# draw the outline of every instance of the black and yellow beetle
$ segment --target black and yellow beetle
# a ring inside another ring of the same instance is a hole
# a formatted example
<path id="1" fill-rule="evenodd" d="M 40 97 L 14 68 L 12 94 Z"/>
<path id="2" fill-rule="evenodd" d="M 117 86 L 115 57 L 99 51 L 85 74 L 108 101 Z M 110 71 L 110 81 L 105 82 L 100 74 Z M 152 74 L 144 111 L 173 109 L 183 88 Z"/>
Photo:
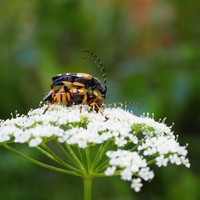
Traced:
<path id="1" fill-rule="evenodd" d="M 52 80 L 51 89 L 55 88 L 55 86 L 62 86 L 66 84 L 64 83 L 71 83 L 76 87 L 81 88 L 90 89 L 93 91 L 97 90 L 98 91 L 99 91 L 102 97 L 106 100 L 107 90 L 106 81 L 106 77 L 105 70 L 101 62 L 97 56 L 93 53 L 89 51 L 83 51 L 89 53 L 94 57 L 86 56 L 82 58 L 88 58 L 92 60 L 94 62 L 98 64 L 98 66 L 103 74 L 104 82 L 104 87 L 101 83 L 96 77 L 92 77 L 90 74 L 84 73 L 69 73 L 59 74 L 52 77 Z"/>
<path id="2" fill-rule="evenodd" d="M 102 85 L 99 80 L 95 77 L 93 77 L 89 74 L 83 73 L 68 73 L 64 74 L 59 74 L 53 77 L 52 78 L 53 81 L 51 85 L 51 88 L 53 88 L 56 86 L 60 86 L 65 85 L 65 81 L 68 85 L 68 83 L 72 83 L 75 87 L 84 87 L 85 89 L 89 89 L 89 87 L 92 91 L 97 90 L 98 90 L 103 98 L 106 99 L 107 90 L 106 85 L 104 88 Z"/>
<path id="3" fill-rule="evenodd" d="M 93 108 L 98 112 L 99 110 L 102 114 L 102 112 L 100 108 L 102 104 L 102 99 L 106 100 L 107 91 L 105 70 L 102 64 L 97 56 L 93 53 L 89 51 L 84 51 L 89 53 L 94 57 L 86 56 L 83 58 L 88 58 L 92 60 L 94 62 L 98 64 L 98 66 L 103 74 L 104 82 L 104 87 L 101 83 L 96 77 L 92 77 L 90 74 L 82 73 L 69 73 L 59 74 L 52 77 L 51 91 L 47 93 L 43 99 L 43 101 L 49 101 L 52 103 L 45 109 L 45 113 L 47 111 L 50 106 L 51 105 L 56 102 L 57 102 L 68 105 L 69 106 L 73 104 L 81 104 L 81 110 L 83 105 L 87 103 L 91 108 L 92 109 Z M 61 86 L 59 89 L 55 89 L 59 86 Z"/>
<path id="4" fill-rule="evenodd" d="M 101 113 L 103 115 L 101 108 L 104 107 L 112 106 L 120 104 L 137 104 L 139 109 L 140 107 L 139 103 L 133 102 L 117 102 L 115 103 L 102 105 L 102 101 L 106 99 L 107 92 L 106 79 L 106 75 L 105 70 L 101 62 L 97 56 L 93 53 L 89 51 L 83 51 L 89 53 L 94 57 L 87 56 L 83 57 L 90 59 L 97 64 L 99 68 L 102 73 L 104 82 L 104 87 L 101 83 L 96 77 L 92 77 L 90 74 L 82 73 L 69 73 L 59 74 L 52 77 L 51 90 L 47 93 L 43 99 L 43 101 L 48 101 L 50 102 L 49 106 L 45 109 L 44 114 L 48 110 L 51 105 L 55 103 L 60 103 L 64 104 L 68 106 L 75 105 L 80 105 L 80 113 L 84 104 L 88 104 L 90 106 L 90 110 L 94 110 Z M 59 85 L 61 88 L 56 89 Z"/>
<path id="5" fill-rule="evenodd" d="M 68 87 L 64 86 L 59 89 L 52 91 L 48 92 L 43 99 L 45 101 L 49 101 L 50 103 L 46 109 L 45 109 L 44 113 L 48 110 L 50 106 L 56 102 L 59 103 L 65 104 L 66 106 L 77 105 L 81 105 L 80 108 L 80 113 L 82 110 L 82 106 L 87 103 L 90 107 L 90 111 L 92 111 L 94 109 L 97 113 L 98 111 L 103 115 L 101 108 L 102 106 L 102 98 L 96 91 L 90 92 L 92 91 L 88 91 L 84 88 L 80 88 L 72 87 L 70 90 Z M 54 95 L 53 93 L 54 91 Z"/>

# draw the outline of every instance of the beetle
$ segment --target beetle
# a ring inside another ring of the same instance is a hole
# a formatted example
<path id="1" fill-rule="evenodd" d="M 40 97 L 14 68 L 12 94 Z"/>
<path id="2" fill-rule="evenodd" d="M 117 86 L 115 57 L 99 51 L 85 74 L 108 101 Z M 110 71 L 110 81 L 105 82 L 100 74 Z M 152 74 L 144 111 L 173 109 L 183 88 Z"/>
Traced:
<path id="1" fill-rule="evenodd" d="M 103 74 L 104 82 L 104 87 L 101 83 L 96 77 L 92 77 L 90 74 L 84 73 L 68 73 L 58 74 L 52 77 L 52 80 L 51 89 L 55 88 L 55 86 L 62 86 L 66 83 L 64 82 L 69 82 L 73 84 L 75 86 L 80 88 L 91 89 L 92 91 L 92 92 L 96 90 L 100 93 L 104 100 L 106 100 L 107 91 L 106 80 L 106 75 L 105 70 L 101 62 L 97 56 L 93 53 L 89 51 L 83 51 L 89 53 L 94 57 L 87 56 L 83 57 L 84 59 L 87 58 L 91 59 L 94 62 L 98 64 L 98 66 Z"/>
<path id="2" fill-rule="evenodd" d="M 81 105 L 80 108 L 80 113 L 82 110 L 82 106 L 87 103 L 90 107 L 90 111 L 92 111 L 94 109 L 97 113 L 100 112 L 103 116 L 102 108 L 103 108 L 120 105 L 135 104 L 137 105 L 140 110 L 140 104 L 136 102 L 117 102 L 109 104 L 102 104 L 102 98 L 96 91 L 95 93 L 88 91 L 84 91 L 86 90 L 82 88 L 78 89 L 76 88 L 72 88 L 70 89 L 65 86 L 64 85 L 61 89 L 55 90 L 54 100 L 52 97 L 52 90 L 46 94 L 44 98 L 43 99 L 44 101 L 48 101 L 50 102 L 49 106 L 45 109 L 44 114 L 48 110 L 51 105 L 55 103 L 55 102 L 64 104 L 68 106 L 75 105 Z M 86 93 L 86 98 L 85 96 Z"/>
<path id="3" fill-rule="evenodd" d="M 102 98 L 96 91 L 90 92 L 92 91 L 88 91 L 84 88 L 77 88 L 73 87 L 69 89 L 67 86 L 64 86 L 59 89 L 55 90 L 52 90 L 47 93 L 43 99 L 43 101 L 49 101 L 50 103 L 46 109 L 45 108 L 44 114 L 49 109 L 51 105 L 55 103 L 55 102 L 64 104 L 68 106 L 75 105 L 81 105 L 80 108 L 80 113 L 82 110 L 82 106 L 87 103 L 90 107 L 90 112 L 93 108 L 96 112 L 100 111 L 100 112 L 103 116 L 103 113 L 101 109 L 102 103 Z M 54 92 L 54 96 L 53 94 Z"/>
<path id="4" fill-rule="evenodd" d="M 43 99 L 43 101 L 49 101 L 50 103 L 46 109 L 45 108 L 44 114 L 48 110 L 50 106 L 56 102 L 64 104 L 68 106 L 80 104 L 80 113 L 84 104 L 88 104 L 90 106 L 90 110 L 94 109 L 96 112 L 100 112 L 103 116 L 103 113 L 101 108 L 106 107 L 113 106 L 121 104 L 137 104 L 140 109 L 140 104 L 133 102 L 119 102 L 108 104 L 103 105 L 101 101 L 106 100 L 107 90 L 106 79 L 106 75 L 105 70 L 101 62 L 97 56 L 93 53 L 89 51 L 83 51 L 89 53 L 94 57 L 86 56 L 82 58 L 88 58 L 97 64 L 102 74 L 104 82 L 104 87 L 101 83 L 96 77 L 92 77 L 90 74 L 82 73 L 70 73 L 58 74 L 52 77 L 51 90 L 47 93 Z M 60 87 L 57 90 L 56 87 Z"/>
<path id="5" fill-rule="evenodd" d="M 47 93 L 43 99 L 43 101 L 50 101 L 51 103 L 45 111 L 46 112 L 52 103 L 56 102 L 63 103 L 69 106 L 73 104 L 81 104 L 81 110 L 83 105 L 86 103 L 91 107 L 92 110 L 93 106 L 97 112 L 98 110 L 102 113 L 101 109 L 100 108 L 102 104 L 102 99 L 106 100 L 107 91 L 106 80 L 106 75 L 105 70 L 101 62 L 97 56 L 93 53 L 89 51 L 83 51 L 89 53 L 93 56 L 86 56 L 82 58 L 88 58 L 90 59 L 97 64 L 99 68 L 102 73 L 104 81 L 104 87 L 101 83 L 96 77 L 92 77 L 90 74 L 82 73 L 70 73 L 58 74 L 52 77 L 51 91 Z M 56 89 L 58 86 L 62 86 L 60 88 Z"/>

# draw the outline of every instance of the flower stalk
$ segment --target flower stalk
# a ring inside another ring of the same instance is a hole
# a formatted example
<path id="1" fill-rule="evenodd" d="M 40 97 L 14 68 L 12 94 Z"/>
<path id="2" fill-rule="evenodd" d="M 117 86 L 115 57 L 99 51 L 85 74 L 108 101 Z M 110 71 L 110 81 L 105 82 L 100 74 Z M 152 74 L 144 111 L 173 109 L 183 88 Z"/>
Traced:
<path id="1" fill-rule="evenodd" d="M 84 200 L 91 200 L 92 188 L 92 177 L 85 177 L 84 180 Z"/>

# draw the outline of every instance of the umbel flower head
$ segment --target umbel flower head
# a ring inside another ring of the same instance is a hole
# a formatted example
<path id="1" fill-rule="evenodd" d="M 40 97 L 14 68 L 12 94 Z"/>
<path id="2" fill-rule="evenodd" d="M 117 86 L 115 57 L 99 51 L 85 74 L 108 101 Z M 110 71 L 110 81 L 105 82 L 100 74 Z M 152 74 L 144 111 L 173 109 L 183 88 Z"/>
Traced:
<path id="1" fill-rule="evenodd" d="M 178 143 L 177 138 L 172 131 L 172 126 L 167 126 L 164 121 L 160 121 L 156 122 L 153 118 L 148 115 L 136 116 L 132 113 L 121 108 L 105 108 L 103 112 L 104 116 L 99 113 L 89 112 L 89 107 L 85 106 L 80 114 L 80 107 L 76 106 L 66 107 L 58 104 L 51 106 L 49 110 L 43 115 L 46 105 L 44 105 L 39 108 L 29 111 L 27 115 L 20 115 L 18 114 L 10 119 L 4 121 L 0 121 L 0 144 L 6 148 L 20 155 L 23 155 L 10 147 L 10 143 L 26 143 L 30 148 L 35 148 L 61 166 L 57 167 L 42 163 L 31 158 L 29 160 L 44 167 L 66 173 L 83 177 L 97 177 L 114 176 L 119 175 L 123 181 L 131 181 L 131 186 L 136 192 L 140 191 L 144 181 L 149 181 L 153 179 L 154 173 L 150 166 L 152 163 L 159 167 L 170 164 L 183 165 L 190 167 L 189 161 L 187 157 L 187 151 L 186 146 L 182 146 Z M 47 145 L 53 141 L 67 158 L 60 157 L 56 150 L 55 152 Z"/>

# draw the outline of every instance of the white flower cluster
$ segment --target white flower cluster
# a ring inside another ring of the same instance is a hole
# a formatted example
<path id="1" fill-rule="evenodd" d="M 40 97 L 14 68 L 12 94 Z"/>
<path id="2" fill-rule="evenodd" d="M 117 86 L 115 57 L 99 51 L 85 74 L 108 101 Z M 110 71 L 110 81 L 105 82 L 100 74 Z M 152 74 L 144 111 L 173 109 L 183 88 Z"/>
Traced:
<path id="1" fill-rule="evenodd" d="M 121 174 L 122 181 L 123 180 L 130 181 L 132 182 L 131 186 L 136 192 L 140 191 L 141 186 L 142 188 L 141 178 L 145 180 L 146 181 L 153 179 L 154 175 L 153 171 L 152 170 L 151 172 L 149 167 L 147 167 L 147 163 L 146 159 L 144 159 L 137 153 L 139 152 L 130 152 L 126 150 L 119 150 L 115 151 L 109 151 L 108 150 L 107 155 L 110 159 L 109 164 L 113 167 L 108 167 L 105 172 L 105 174 L 109 176 L 114 174 L 118 166 L 122 169 L 120 174 Z M 137 174 L 140 178 L 133 178 L 133 174 Z"/>
<path id="2" fill-rule="evenodd" d="M 107 176 L 112 175 L 118 171 L 120 174 L 123 180 L 131 181 L 131 187 L 136 191 L 140 191 L 142 185 L 141 181 L 142 179 L 146 181 L 150 180 L 155 176 L 148 166 L 152 160 L 158 166 L 166 166 L 169 162 L 178 165 L 182 164 L 187 167 L 191 167 L 189 161 L 186 157 L 187 153 L 186 147 L 181 147 L 177 141 L 171 130 L 164 122 L 157 122 L 148 116 L 137 117 L 131 113 L 120 108 L 107 108 L 103 110 L 104 116 L 99 113 L 92 112 L 88 112 L 89 107 L 85 106 L 80 114 L 80 106 L 74 106 L 65 108 L 61 105 L 52 105 L 48 111 L 44 114 L 43 113 L 47 105 L 45 105 L 40 108 L 29 111 L 27 115 L 16 116 L 4 121 L 0 121 L 0 145 L 7 142 L 22 143 L 28 143 L 30 147 L 35 147 L 46 141 L 46 139 L 51 140 L 57 139 L 61 143 L 66 143 L 70 145 L 77 145 L 81 148 L 85 148 L 92 144 L 101 144 L 105 142 L 110 141 L 114 143 L 114 148 L 106 153 L 107 157 L 110 158 L 109 167 L 104 171 Z"/>

